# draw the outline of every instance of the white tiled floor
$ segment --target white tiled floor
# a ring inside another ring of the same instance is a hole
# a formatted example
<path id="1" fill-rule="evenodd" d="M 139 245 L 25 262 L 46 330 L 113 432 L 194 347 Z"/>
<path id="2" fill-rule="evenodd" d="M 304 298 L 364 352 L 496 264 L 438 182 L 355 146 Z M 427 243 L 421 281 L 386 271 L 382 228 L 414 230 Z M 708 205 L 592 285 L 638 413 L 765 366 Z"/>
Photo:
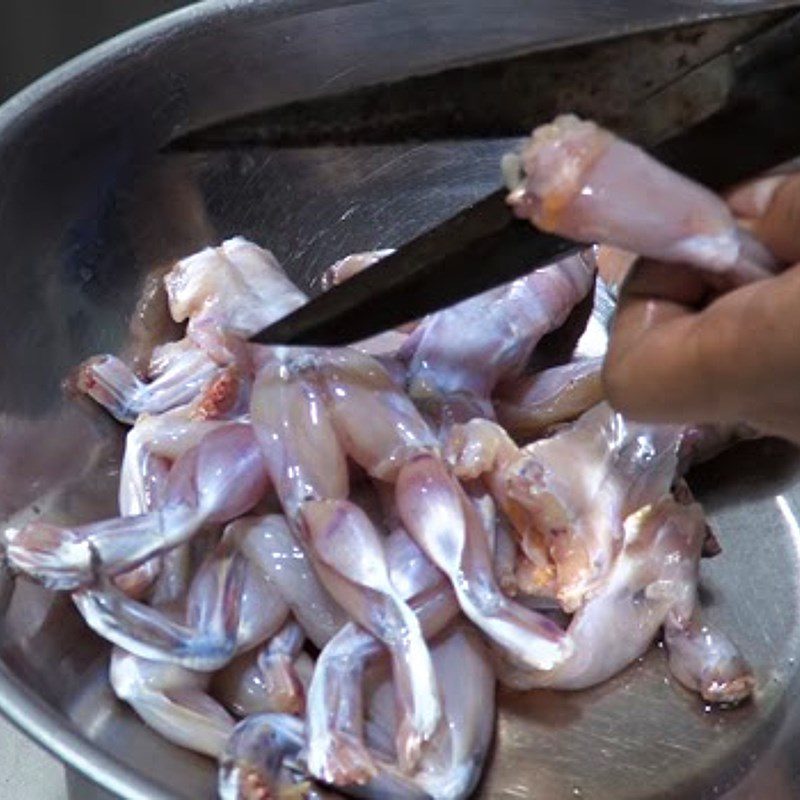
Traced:
<path id="1" fill-rule="evenodd" d="M 0 799 L 5 800 L 66 800 L 67 796 L 63 768 L 60 763 L 21 734 L 12 726 L 0 717 Z"/>

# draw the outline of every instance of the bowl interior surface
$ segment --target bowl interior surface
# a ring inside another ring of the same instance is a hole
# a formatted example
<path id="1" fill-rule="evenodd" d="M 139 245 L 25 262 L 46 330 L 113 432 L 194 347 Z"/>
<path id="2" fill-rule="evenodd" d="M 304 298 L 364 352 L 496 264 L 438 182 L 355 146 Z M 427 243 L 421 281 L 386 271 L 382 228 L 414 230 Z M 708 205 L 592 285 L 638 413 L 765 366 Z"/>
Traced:
<path id="1" fill-rule="evenodd" d="M 626 22 L 631 3 L 501 2 L 489 8 L 479 3 L 281 3 L 201 4 L 112 43 L 41 83 L 0 110 L 0 241 L 2 245 L 0 308 L 0 516 L 18 525 L 20 512 L 81 522 L 113 513 L 122 431 L 103 417 L 65 397 L 60 384 L 75 364 L 93 353 L 120 351 L 127 337 L 131 314 L 145 275 L 177 258 L 232 235 L 243 235 L 273 250 L 293 278 L 312 293 L 322 269 L 349 252 L 397 245 L 497 186 L 499 158 L 513 140 L 275 151 L 254 148 L 177 155 L 159 150 L 172 136 L 191 127 L 287 100 L 446 65 Z M 723 554 L 703 564 L 703 594 L 708 616 L 733 636 L 757 671 L 760 687 L 754 702 L 727 712 L 708 709 L 669 679 L 663 651 L 657 647 L 607 685 L 583 693 L 501 694 L 497 745 L 478 796 L 613 799 L 749 794 L 749 780 L 777 799 L 798 796 L 785 743 L 800 731 L 797 666 L 800 650 L 798 615 L 800 464 L 796 450 L 777 441 L 748 443 L 695 471 L 691 481 L 723 544 Z M 69 602 L 19 580 L 0 635 L 0 704 L 16 722 L 74 766 L 126 798 L 213 798 L 215 769 L 209 761 L 166 743 L 113 698 L 106 682 L 107 647 L 86 629 Z M 680 12 L 685 2 L 637 3 L 637 12 L 644 20 Z"/>

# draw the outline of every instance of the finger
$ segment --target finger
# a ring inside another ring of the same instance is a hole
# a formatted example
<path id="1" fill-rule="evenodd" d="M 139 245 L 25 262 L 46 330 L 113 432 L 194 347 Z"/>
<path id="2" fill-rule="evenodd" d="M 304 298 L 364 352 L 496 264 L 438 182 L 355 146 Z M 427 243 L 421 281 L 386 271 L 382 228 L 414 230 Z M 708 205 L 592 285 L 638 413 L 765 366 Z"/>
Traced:
<path id="1" fill-rule="evenodd" d="M 778 187 L 787 180 L 788 175 L 775 175 L 761 178 L 748 182 L 736 188 L 729 193 L 726 199 L 732 211 L 738 216 L 748 219 L 757 219 L 763 217 L 769 206 Z"/>
<path id="2" fill-rule="evenodd" d="M 696 422 L 711 421 L 737 421 L 768 422 L 774 429 L 783 419 L 796 417 L 796 400 L 800 379 L 800 324 L 796 310 L 800 297 L 800 271 L 797 267 L 776 278 L 754 284 L 718 298 L 702 311 L 694 311 L 688 301 L 698 295 L 688 290 L 680 297 L 673 286 L 667 296 L 654 296 L 638 289 L 636 283 L 622 294 L 603 375 L 605 392 L 613 406 L 632 418 L 648 421 Z M 649 275 L 646 267 L 634 279 L 643 283 Z M 657 279 L 657 269 L 649 268 Z"/>
<path id="3" fill-rule="evenodd" d="M 695 381 L 686 381 L 682 373 L 694 373 L 688 366 L 689 354 L 684 347 L 678 347 L 675 343 L 687 339 L 695 314 L 706 295 L 706 286 L 698 273 L 670 264 L 641 259 L 630 271 L 622 288 L 603 374 L 605 393 L 614 407 L 633 417 L 652 420 L 673 419 L 675 414 L 692 414 L 697 404 L 696 394 L 699 389 Z M 665 387 L 674 375 L 681 375 L 679 385 L 670 389 L 670 401 L 666 402 Z"/>
<path id="4" fill-rule="evenodd" d="M 645 297 L 635 297 L 618 311 L 602 375 L 605 395 L 613 407 L 632 419 L 651 422 L 689 422 L 721 416 L 720 398 L 708 398 L 706 379 L 697 350 L 697 339 L 693 330 L 696 315 L 679 304 Z"/>
<path id="5" fill-rule="evenodd" d="M 634 298 L 650 298 L 654 300 L 663 300 L 690 308 L 700 308 L 709 298 L 712 292 L 708 274 L 692 267 L 644 259 L 639 259 L 628 271 L 622 284 L 621 290 L 620 305 L 628 302 Z"/>
<path id="6" fill-rule="evenodd" d="M 735 190 L 729 195 L 728 202 L 735 214 L 743 218 L 745 226 L 777 257 L 787 263 L 795 263 L 800 260 L 800 174 L 772 176 L 754 181 Z"/>

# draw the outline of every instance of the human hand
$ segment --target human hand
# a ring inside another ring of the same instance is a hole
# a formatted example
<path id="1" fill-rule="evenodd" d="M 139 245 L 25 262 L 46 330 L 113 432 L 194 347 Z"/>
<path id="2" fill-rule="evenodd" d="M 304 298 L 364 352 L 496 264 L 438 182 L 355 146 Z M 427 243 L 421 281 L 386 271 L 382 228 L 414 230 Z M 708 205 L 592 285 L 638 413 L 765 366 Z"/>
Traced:
<path id="1" fill-rule="evenodd" d="M 747 422 L 763 432 L 783 436 L 800 443 L 800 205 L 800 175 L 764 178 L 733 192 L 727 200 L 743 226 L 751 230 L 779 259 L 792 266 L 778 275 L 716 297 L 702 273 L 644 259 L 636 264 L 623 285 L 603 376 L 606 395 L 614 407 L 634 419 L 664 422 Z"/>

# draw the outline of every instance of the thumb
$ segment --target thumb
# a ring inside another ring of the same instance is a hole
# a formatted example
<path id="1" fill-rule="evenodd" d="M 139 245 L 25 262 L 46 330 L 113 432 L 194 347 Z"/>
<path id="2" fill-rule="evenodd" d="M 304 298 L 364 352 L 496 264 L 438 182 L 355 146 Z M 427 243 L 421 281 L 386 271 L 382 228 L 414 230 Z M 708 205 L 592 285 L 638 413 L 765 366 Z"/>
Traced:
<path id="1" fill-rule="evenodd" d="M 645 262 L 636 267 L 621 297 L 603 373 L 605 392 L 612 405 L 633 419 L 658 422 L 749 422 L 771 431 L 795 436 L 794 428 L 799 425 L 796 399 L 800 390 L 800 316 L 795 312 L 800 296 L 800 267 L 773 278 L 746 286 L 719 297 L 699 311 L 703 301 L 699 285 L 692 286 L 681 269 L 672 290 L 663 289 L 666 271 L 662 265 Z"/>
<path id="2" fill-rule="evenodd" d="M 734 190 L 728 197 L 728 202 L 732 210 L 746 227 L 778 258 L 787 263 L 797 263 L 800 259 L 800 174 L 766 176 L 746 184 Z"/>

